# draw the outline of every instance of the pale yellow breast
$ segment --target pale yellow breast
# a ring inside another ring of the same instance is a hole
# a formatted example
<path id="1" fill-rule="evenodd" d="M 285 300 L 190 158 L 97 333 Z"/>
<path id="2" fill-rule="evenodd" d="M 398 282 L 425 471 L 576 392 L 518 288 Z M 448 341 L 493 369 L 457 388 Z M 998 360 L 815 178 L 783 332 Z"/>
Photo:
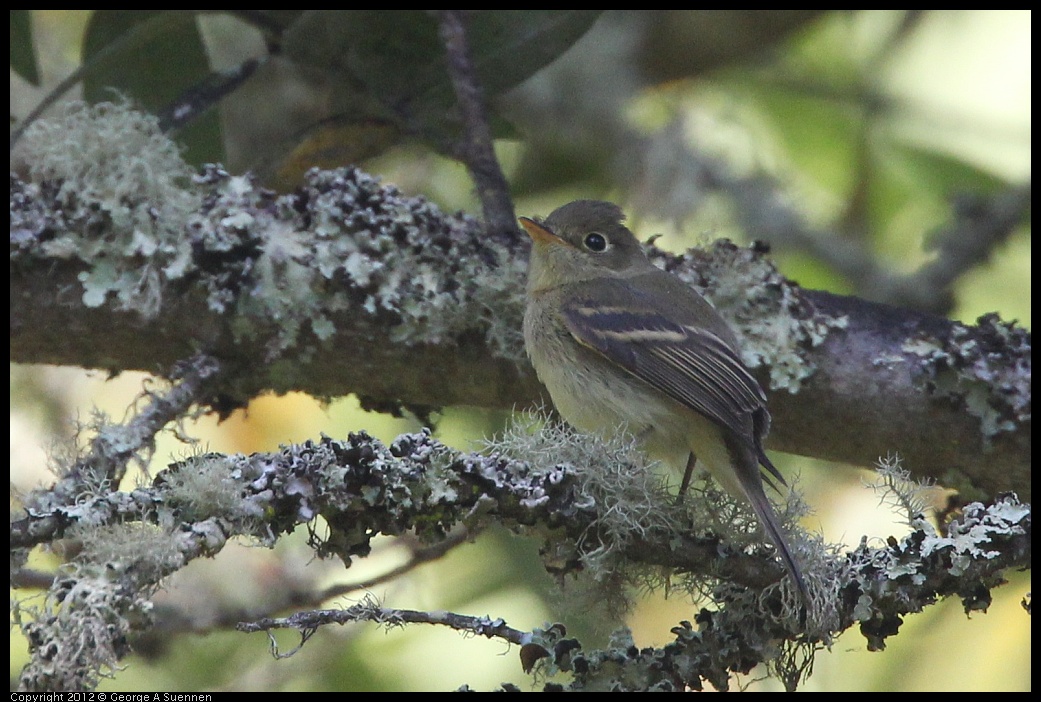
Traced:
<path id="1" fill-rule="evenodd" d="M 552 301 L 545 299 L 529 305 L 525 313 L 524 331 L 527 351 L 540 380 L 546 387 L 558 412 L 571 424 L 581 431 L 603 435 L 626 431 L 640 438 L 648 455 L 680 471 L 684 469 L 689 452 L 693 452 L 727 489 L 738 488 L 732 476 L 730 457 L 717 426 L 701 415 L 683 406 L 576 341 L 557 316 L 550 312 Z"/>

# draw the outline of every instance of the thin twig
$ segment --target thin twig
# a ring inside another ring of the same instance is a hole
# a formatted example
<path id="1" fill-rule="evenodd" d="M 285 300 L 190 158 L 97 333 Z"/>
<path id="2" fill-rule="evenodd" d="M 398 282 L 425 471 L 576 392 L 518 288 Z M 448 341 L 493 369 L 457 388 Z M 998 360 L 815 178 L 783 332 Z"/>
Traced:
<path id="1" fill-rule="evenodd" d="M 404 564 L 372 578 L 366 580 L 350 583 L 345 583 L 333 585 L 316 594 L 315 601 L 319 602 L 360 590 L 368 590 L 379 585 L 397 578 L 425 563 L 437 560 L 444 556 L 447 552 L 464 543 L 474 537 L 469 529 L 460 529 L 434 545 L 414 551 L 411 558 Z"/>
<path id="2" fill-rule="evenodd" d="M 303 611 L 284 618 L 266 618 L 251 622 L 242 622 L 235 627 L 243 633 L 268 632 L 273 629 L 296 629 L 308 636 L 319 627 L 325 625 L 367 621 L 379 623 L 388 627 L 419 623 L 447 626 L 456 630 L 492 638 L 497 638 L 519 645 L 527 643 L 530 638 L 530 633 L 511 628 L 501 618 L 479 617 L 444 611 L 431 612 L 381 607 L 373 596 L 367 595 L 361 602 L 346 609 Z"/>
<path id="3" fill-rule="evenodd" d="M 440 35 L 446 50 L 447 65 L 462 119 L 463 141 L 458 147 L 460 157 L 468 167 L 482 202 L 483 213 L 487 226 L 493 235 L 501 236 L 516 230 L 516 221 L 507 181 L 496 158 L 481 88 L 470 53 L 465 26 L 465 10 L 443 10 L 438 13 Z"/>
<path id="4" fill-rule="evenodd" d="M 25 548 L 57 538 L 68 524 L 60 518 L 36 518 L 41 514 L 61 511 L 61 507 L 80 503 L 85 485 L 92 485 L 95 490 L 101 489 L 99 481 L 104 483 L 103 493 L 110 494 L 117 490 L 130 462 L 136 459 L 145 469 L 147 460 L 154 448 L 156 435 L 171 423 L 187 415 L 190 408 L 206 396 L 206 389 L 219 373 L 222 365 L 214 358 L 201 353 L 175 365 L 168 375 L 176 384 L 165 392 L 149 391 L 146 395 L 148 402 L 136 415 L 124 424 L 108 424 L 100 428 L 90 443 L 89 450 L 66 470 L 59 481 L 47 490 L 36 490 L 25 499 L 37 515 L 11 521 L 11 547 Z M 99 494 L 97 499 L 104 500 L 104 495 Z"/>

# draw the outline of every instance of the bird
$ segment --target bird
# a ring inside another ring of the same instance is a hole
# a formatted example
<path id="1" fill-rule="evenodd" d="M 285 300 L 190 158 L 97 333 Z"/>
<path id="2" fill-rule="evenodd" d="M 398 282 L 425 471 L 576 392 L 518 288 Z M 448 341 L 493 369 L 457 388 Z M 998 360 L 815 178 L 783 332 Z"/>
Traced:
<path id="1" fill-rule="evenodd" d="M 559 207 L 544 219 L 518 218 L 532 240 L 523 328 L 526 352 L 560 416 L 581 431 L 602 435 L 624 426 L 642 441 L 648 452 L 685 468 L 679 496 L 686 492 L 696 461 L 700 460 L 727 491 L 750 505 L 791 579 L 804 606 L 810 601 L 806 582 L 764 490 L 764 483 L 777 486 L 761 472 L 760 465 L 781 485 L 788 485 L 762 448 L 771 422 L 764 390 L 740 358 L 738 341 L 730 327 L 708 301 L 677 277 L 654 266 L 631 231 L 624 224 L 625 214 L 616 204 L 596 200 L 578 200 Z"/>

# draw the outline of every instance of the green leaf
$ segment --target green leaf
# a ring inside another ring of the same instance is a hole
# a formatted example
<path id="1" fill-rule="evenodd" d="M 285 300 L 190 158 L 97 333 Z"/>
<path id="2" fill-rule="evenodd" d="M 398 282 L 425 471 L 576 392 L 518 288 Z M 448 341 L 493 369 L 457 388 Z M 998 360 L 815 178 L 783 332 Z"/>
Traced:
<path id="1" fill-rule="evenodd" d="M 267 35 L 280 41 L 285 29 L 298 20 L 305 10 L 226 10 L 227 14 L 231 15 L 263 32 Z"/>
<path id="2" fill-rule="evenodd" d="M 334 12 L 308 11 L 286 33 L 283 44 L 285 56 L 335 77 L 333 91 L 334 118 L 392 120 L 406 133 L 417 133 L 442 146 L 456 133 L 455 96 L 447 69 L 436 16 L 426 11 L 399 11 L 350 10 Z M 560 55 L 588 30 L 598 16 L 598 11 L 486 11 L 468 15 L 467 35 L 471 56 L 487 101 L 521 82 Z"/>
<path id="3" fill-rule="evenodd" d="M 31 11 L 27 10 L 10 10 L 10 68 L 27 81 L 34 85 L 39 85 L 39 76 L 33 43 Z"/>
<path id="4" fill-rule="evenodd" d="M 155 112 L 164 110 L 184 93 L 209 75 L 209 63 L 194 14 L 189 11 L 123 11 L 101 10 L 93 14 L 86 31 L 83 50 L 84 72 L 84 95 L 90 102 L 111 101 L 116 97 L 113 89 L 129 97 L 142 108 Z M 185 159 L 196 164 L 222 160 L 223 153 L 218 115 L 212 110 L 195 121 L 178 135 L 178 141 L 186 144 Z"/>
<path id="5" fill-rule="evenodd" d="M 599 16 L 600 11 L 582 10 L 526 10 L 520 11 L 482 12 L 471 15 L 468 34 L 472 55 L 488 98 L 508 90 L 550 63 L 566 51 L 589 29 Z"/>

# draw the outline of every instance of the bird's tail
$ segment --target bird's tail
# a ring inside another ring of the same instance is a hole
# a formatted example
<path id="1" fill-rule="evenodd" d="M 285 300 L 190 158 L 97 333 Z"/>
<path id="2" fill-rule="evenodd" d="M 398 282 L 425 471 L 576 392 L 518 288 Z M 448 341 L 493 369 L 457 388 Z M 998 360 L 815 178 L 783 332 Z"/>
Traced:
<path id="1" fill-rule="evenodd" d="M 783 564 L 788 572 L 804 606 L 810 606 L 809 591 L 799 566 L 793 556 L 774 509 L 767 497 L 763 488 L 764 478 L 760 471 L 760 462 L 773 475 L 783 482 L 780 472 L 773 465 L 762 451 L 754 452 L 742 446 L 738 447 L 730 446 L 735 464 L 734 468 L 743 492 L 758 518 L 770 541 L 774 545 Z"/>

